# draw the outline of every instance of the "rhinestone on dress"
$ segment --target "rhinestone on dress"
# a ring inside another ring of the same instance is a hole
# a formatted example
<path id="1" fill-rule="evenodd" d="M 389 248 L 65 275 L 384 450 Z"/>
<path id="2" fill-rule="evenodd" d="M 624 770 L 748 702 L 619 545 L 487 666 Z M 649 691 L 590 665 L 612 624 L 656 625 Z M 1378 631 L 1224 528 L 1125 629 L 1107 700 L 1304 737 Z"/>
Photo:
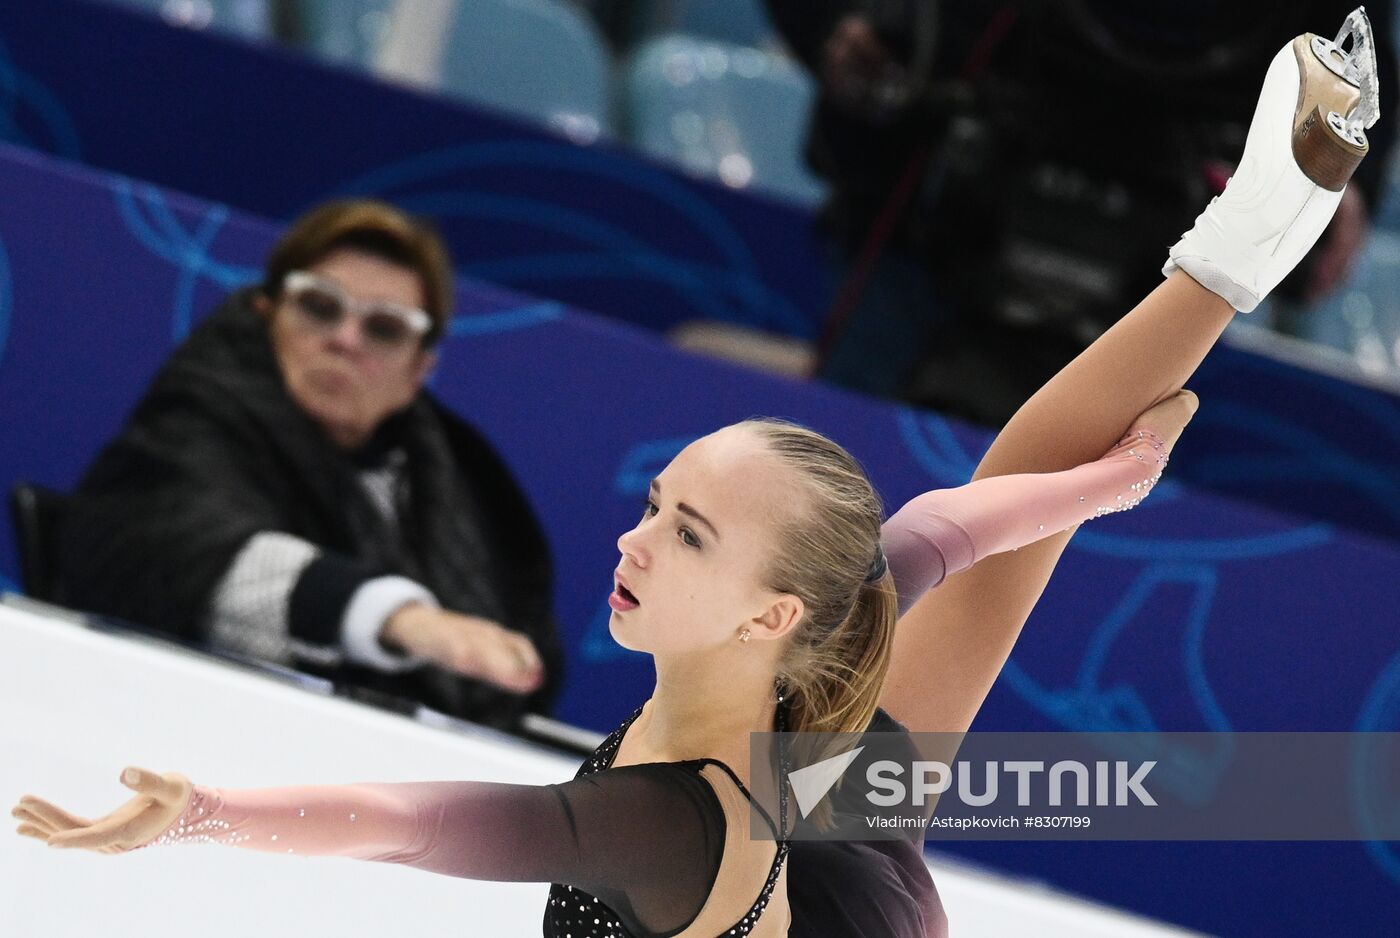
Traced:
<path id="1" fill-rule="evenodd" d="M 604 935 L 615 935 L 624 938 L 630 934 L 611 910 L 596 898 L 571 886 L 555 884 L 551 889 L 545 917 L 545 934 L 597 938 Z M 725 934 L 749 935 L 770 899 L 788 852 L 787 840 L 781 840 L 767 879 L 758 897 L 744 917 Z M 576 777 L 583 777 L 610 768 L 621 740 L 627 729 L 641 713 L 639 709 L 595 750 L 595 756 L 579 768 Z M 779 830 L 786 831 L 788 788 L 783 786 L 780 792 Z M 587 900 L 587 905 L 578 906 L 586 917 L 575 914 L 564 900 L 566 896 Z M 785 708 L 779 707 L 776 730 L 780 733 L 786 731 Z M 786 758 L 779 770 L 786 775 Z M 598 915 L 591 926 L 586 920 Z"/>

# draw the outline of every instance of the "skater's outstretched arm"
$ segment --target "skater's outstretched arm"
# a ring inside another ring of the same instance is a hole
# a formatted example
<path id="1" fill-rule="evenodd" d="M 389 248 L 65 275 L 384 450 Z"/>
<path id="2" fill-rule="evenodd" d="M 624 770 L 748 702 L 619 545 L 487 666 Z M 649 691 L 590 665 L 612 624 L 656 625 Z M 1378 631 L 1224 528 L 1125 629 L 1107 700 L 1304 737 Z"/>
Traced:
<path id="1" fill-rule="evenodd" d="M 11 813 L 22 822 L 18 832 L 55 846 L 116 854 L 146 847 L 190 842 L 223 845 L 287 856 L 333 856 L 400 864 L 451 876 L 494 881 L 556 882 L 584 889 L 624 915 L 635 933 L 669 932 L 685 925 L 706 903 L 726 849 L 726 815 L 708 779 L 687 762 L 619 767 L 556 785 L 539 786 L 460 781 L 326 785 L 254 789 L 224 789 L 195 785 L 178 773 L 159 774 L 134 767 L 126 769 L 121 780 L 138 794 L 109 815 L 95 820 L 84 819 L 40 798 L 25 795 Z M 762 884 L 760 877 L 734 913 L 740 916 Z"/>

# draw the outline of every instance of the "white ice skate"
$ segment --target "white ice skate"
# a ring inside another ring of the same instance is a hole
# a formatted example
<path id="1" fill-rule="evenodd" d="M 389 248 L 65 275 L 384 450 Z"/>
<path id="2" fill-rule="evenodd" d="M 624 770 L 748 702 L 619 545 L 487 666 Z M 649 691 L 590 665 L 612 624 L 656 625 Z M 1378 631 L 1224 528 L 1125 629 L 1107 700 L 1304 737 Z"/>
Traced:
<path id="1" fill-rule="evenodd" d="M 1348 180 L 1370 148 L 1364 131 L 1375 123 L 1379 112 L 1376 63 L 1371 26 L 1362 6 L 1350 14 L 1334 41 L 1306 33 L 1282 48 L 1269 66 L 1239 166 L 1222 194 L 1214 199 L 1170 252 L 1162 274 L 1180 268 L 1241 311 L 1250 312 L 1291 271 L 1321 235 L 1335 211 Z"/>

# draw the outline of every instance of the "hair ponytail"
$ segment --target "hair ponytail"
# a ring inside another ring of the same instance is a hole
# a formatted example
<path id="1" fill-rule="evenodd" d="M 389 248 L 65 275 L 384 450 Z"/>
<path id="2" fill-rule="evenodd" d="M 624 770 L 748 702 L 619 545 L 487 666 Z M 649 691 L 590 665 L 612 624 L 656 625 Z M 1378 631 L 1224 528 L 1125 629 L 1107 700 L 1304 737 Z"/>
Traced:
<path id="1" fill-rule="evenodd" d="M 778 547 L 767 575 L 771 588 L 799 596 L 807 609 L 780 664 L 779 675 L 789 697 L 789 730 L 795 732 L 847 733 L 864 731 L 874 714 L 890 661 L 897 610 L 893 580 L 886 570 L 880 544 L 882 506 L 862 468 L 846 450 L 819 433 L 786 421 L 756 418 L 743 424 L 756 431 L 783 463 L 795 470 L 808 497 L 804 510 L 780 523 Z"/>
<path id="2" fill-rule="evenodd" d="M 790 697 L 789 730 L 793 732 L 852 733 L 865 731 L 875 713 L 889 665 L 897 616 L 897 600 L 891 577 L 887 574 L 878 581 L 861 583 L 851 613 L 824 639 L 804 649 L 794 662 L 799 673 L 787 679 Z"/>

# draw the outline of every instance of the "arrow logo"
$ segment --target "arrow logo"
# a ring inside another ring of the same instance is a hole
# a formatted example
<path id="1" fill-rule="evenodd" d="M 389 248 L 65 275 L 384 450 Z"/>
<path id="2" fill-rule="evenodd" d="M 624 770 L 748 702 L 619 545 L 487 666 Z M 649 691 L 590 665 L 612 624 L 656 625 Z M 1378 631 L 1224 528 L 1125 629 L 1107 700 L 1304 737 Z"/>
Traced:
<path id="1" fill-rule="evenodd" d="M 789 778 L 801 815 L 804 819 L 835 784 L 850 765 L 864 748 L 862 746 L 789 773 Z"/>

